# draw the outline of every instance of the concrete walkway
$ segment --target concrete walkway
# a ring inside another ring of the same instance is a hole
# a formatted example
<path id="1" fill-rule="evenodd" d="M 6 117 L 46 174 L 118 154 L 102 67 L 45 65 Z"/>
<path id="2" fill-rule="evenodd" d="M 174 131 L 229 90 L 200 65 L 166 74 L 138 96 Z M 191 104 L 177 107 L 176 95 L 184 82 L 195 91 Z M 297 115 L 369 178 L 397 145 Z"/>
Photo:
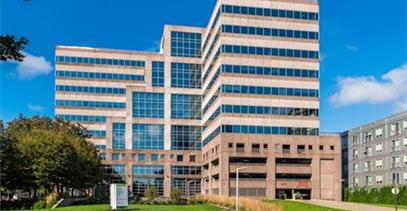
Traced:
<path id="1" fill-rule="evenodd" d="M 393 208 L 389 208 L 365 204 L 346 202 L 340 201 L 336 201 L 316 200 L 307 200 L 309 201 L 304 200 L 302 202 L 326 207 L 352 211 L 395 211 L 395 209 Z M 398 209 L 400 210 L 407 211 L 406 209 Z"/>

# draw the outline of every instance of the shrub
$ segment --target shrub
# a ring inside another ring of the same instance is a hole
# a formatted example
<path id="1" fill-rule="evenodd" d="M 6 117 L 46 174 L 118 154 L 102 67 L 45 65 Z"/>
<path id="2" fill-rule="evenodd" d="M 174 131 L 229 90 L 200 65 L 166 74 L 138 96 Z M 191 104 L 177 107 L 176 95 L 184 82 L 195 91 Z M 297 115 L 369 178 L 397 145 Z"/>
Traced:
<path id="1" fill-rule="evenodd" d="M 345 189 L 344 192 L 345 195 L 344 198 L 345 201 L 356 202 L 368 203 L 389 204 L 393 204 L 394 202 L 394 196 L 391 192 L 392 187 L 394 186 L 385 186 L 381 188 L 353 188 Z M 399 186 L 400 192 L 398 196 L 398 204 L 405 205 L 407 205 L 407 186 Z"/>
<path id="2" fill-rule="evenodd" d="M 149 186 L 146 190 L 144 194 L 144 196 L 146 199 L 148 203 L 152 203 L 155 199 L 157 196 L 157 192 L 155 187 L 151 186 Z"/>
<path id="3" fill-rule="evenodd" d="M 239 201 L 239 206 L 242 210 L 251 211 L 262 211 L 266 210 L 271 211 L 281 211 L 283 210 L 280 206 L 269 203 L 263 202 L 259 200 L 252 199 L 246 198 L 240 198 Z M 219 196 L 208 196 L 198 195 L 194 197 L 194 200 L 198 201 L 202 203 L 208 203 L 217 205 L 222 207 L 226 207 L 230 209 L 234 209 L 235 207 L 235 198 L 233 197 Z"/>
<path id="4" fill-rule="evenodd" d="M 38 201 L 34 204 L 33 209 L 45 209 L 46 207 L 46 202 L 44 200 L 40 200 Z"/>
<path id="5" fill-rule="evenodd" d="M 180 188 L 179 187 L 175 187 L 177 188 L 173 189 L 170 195 L 170 197 L 173 203 L 178 204 L 182 203 L 181 202 L 182 192 Z"/>

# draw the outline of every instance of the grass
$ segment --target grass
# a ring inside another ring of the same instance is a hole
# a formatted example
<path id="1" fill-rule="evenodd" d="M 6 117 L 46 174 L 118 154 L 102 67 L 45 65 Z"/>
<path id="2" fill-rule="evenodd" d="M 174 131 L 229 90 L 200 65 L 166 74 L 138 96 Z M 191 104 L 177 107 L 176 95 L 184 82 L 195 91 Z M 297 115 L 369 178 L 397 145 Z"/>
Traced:
<path id="1" fill-rule="evenodd" d="M 377 204 L 367 203 L 363 203 L 366 204 L 371 205 L 378 206 L 382 207 L 395 208 L 395 205 L 393 204 Z M 407 211 L 407 205 L 398 205 L 398 208 L 401 209 L 406 209 Z M 358 202 L 350 202 L 353 203 L 360 203 Z"/>
<path id="2" fill-rule="evenodd" d="M 267 202 L 281 206 L 284 210 L 285 211 L 298 211 L 302 210 L 311 211 L 340 211 L 342 210 L 330 208 L 314 205 L 304 203 L 295 201 L 285 200 L 268 200 Z"/>
<path id="3" fill-rule="evenodd" d="M 201 204 L 197 205 L 130 205 L 128 209 L 124 210 L 131 211 L 220 211 L 220 208 L 217 207 L 212 205 L 206 204 Z M 105 211 L 110 210 L 110 206 L 108 205 L 84 205 L 82 206 L 73 206 L 65 207 L 54 209 L 51 211 Z M 50 209 L 41 209 L 37 211 L 50 211 L 52 210 Z"/>

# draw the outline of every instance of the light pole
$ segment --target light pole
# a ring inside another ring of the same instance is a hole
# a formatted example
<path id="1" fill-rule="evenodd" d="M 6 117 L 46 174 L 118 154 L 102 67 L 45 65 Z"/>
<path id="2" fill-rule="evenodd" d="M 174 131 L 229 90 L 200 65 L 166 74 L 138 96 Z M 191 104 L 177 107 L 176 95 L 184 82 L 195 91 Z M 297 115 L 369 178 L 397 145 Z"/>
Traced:
<path id="1" fill-rule="evenodd" d="M 246 167 L 239 167 L 241 168 L 237 168 L 236 171 L 236 211 L 239 211 L 239 186 L 238 188 L 239 184 L 238 186 L 239 182 L 239 170 L 242 170 L 248 168 Z"/>
<path id="2" fill-rule="evenodd" d="M 188 199 L 190 195 L 190 191 L 189 184 L 195 181 L 192 180 L 189 180 L 189 182 L 187 179 L 186 184 L 186 195 Z"/>

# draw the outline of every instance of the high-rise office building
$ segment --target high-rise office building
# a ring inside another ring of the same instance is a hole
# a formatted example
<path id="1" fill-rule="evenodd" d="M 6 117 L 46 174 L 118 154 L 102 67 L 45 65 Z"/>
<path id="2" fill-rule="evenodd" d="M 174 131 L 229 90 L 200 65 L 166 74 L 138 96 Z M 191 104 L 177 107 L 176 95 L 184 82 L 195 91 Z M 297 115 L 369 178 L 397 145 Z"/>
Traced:
<path id="1" fill-rule="evenodd" d="M 148 186 L 155 186 L 161 196 L 169 196 L 173 187 L 180 187 L 185 195 L 193 195 L 197 193 L 234 196 L 236 184 L 236 170 L 240 168 L 239 192 L 242 196 L 277 198 L 291 198 L 299 192 L 305 198 L 340 200 L 341 187 L 340 156 L 340 141 L 338 135 L 319 135 L 319 5 L 316 1 L 293 0 L 218 0 L 207 27 L 189 27 L 168 25 L 164 27 L 160 52 L 127 51 L 78 47 L 56 46 L 56 115 L 61 118 L 81 123 L 87 127 L 104 163 L 107 182 L 127 182 L 132 195 L 142 195 Z"/>
<path id="2" fill-rule="evenodd" d="M 343 133 L 343 149 L 344 153 L 342 154 L 343 160 L 347 161 L 347 165 L 343 165 L 345 185 L 352 188 L 355 187 L 380 187 L 390 185 L 402 185 L 407 184 L 407 111 L 349 130 Z"/>

